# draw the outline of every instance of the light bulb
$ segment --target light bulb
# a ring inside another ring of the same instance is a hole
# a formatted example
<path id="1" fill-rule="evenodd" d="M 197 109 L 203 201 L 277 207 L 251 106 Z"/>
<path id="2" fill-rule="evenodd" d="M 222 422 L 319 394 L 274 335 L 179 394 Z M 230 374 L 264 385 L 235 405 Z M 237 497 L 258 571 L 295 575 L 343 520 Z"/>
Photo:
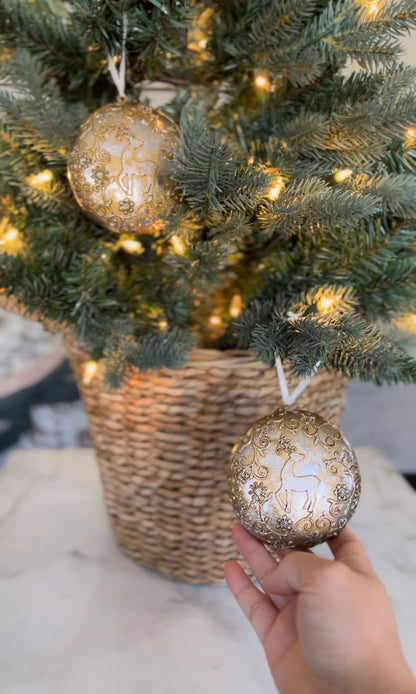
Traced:
<path id="1" fill-rule="evenodd" d="M 412 128 L 408 128 L 406 134 L 408 138 L 415 138 L 416 136 L 416 130 Z"/>
<path id="2" fill-rule="evenodd" d="M 15 228 L 10 228 L 9 230 L 4 233 L 3 237 L 4 241 L 12 242 L 17 240 L 19 236 L 19 231 Z"/>
<path id="3" fill-rule="evenodd" d="M 177 235 L 173 235 L 170 240 L 173 247 L 176 252 L 180 255 L 184 255 L 184 254 L 186 250 L 185 246 L 182 241 Z"/>
<path id="4" fill-rule="evenodd" d="M 51 170 L 46 169 L 38 173 L 31 175 L 28 180 L 31 186 L 38 187 L 43 186 L 51 182 L 53 178 L 53 174 Z"/>
<path id="5" fill-rule="evenodd" d="M 213 314 L 209 319 L 209 323 L 213 326 L 220 326 L 222 323 L 221 317 L 218 315 Z"/>
<path id="6" fill-rule="evenodd" d="M 394 321 L 395 325 L 400 329 L 414 334 L 416 333 L 416 314 L 411 312 L 407 312 L 398 316 Z"/>
<path id="7" fill-rule="evenodd" d="M 321 297 L 318 301 L 317 306 L 319 311 L 323 313 L 329 312 L 340 299 L 339 295 L 332 294 L 328 294 Z"/>
<path id="8" fill-rule="evenodd" d="M 271 86 L 270 80 L 269 80 L 268 76 L 264 73 L 258 73 L 255 77 L 254 82 L 256 87 L 260 89 L 266 90 L 270 90 Z"/>
<path id="9" fill-rule="evenodd" d="M 95 375 L 97 371 L 98 367 L 98 363 L 94 361 L 88 361 L 84 364 L 83 379 L 83 383 L 87 385 L 91 382 Z"/>
<path id="10" fill-rule="evenodd" d="M 337 171 L 334 176 L 334 177 L 337 182 L 341 182 L 345 180 L 351 176 L 353 172 L 351 169 L 344 169 Z"/>
<path id="11" fill-rule="evenodd" d="M 16 255 L 23 249 L 24 245 L 21 234 L 19 232 L 15 227 L 9 227 L 4 233 L 0 234 L 0 252 L 4 252 L 10 255 Z"/>
<path id="12" fill-rule="evenodd" d="M 283 185 L 283 181 L 280 177 L 273 185 L 269 190 L 267 196 L 270 200 L 276 200 L 280 194 Z"/>
<path id="13" fill-rule="evenodd" d="M 234 295 L 230 303 L 229 311 L 230 315 L 234 318 L 236 318 L 241 314 L 242 308 L 242 300 L 240 295 Z"/>
<path id="14" fill-rule="evenodd" d="M 144 249 L 142 243 L 134 239 L 124 239 L 120 244 L 123 249 L 127 252 L 132 254 L 137 253 L 143 253 Z"/>

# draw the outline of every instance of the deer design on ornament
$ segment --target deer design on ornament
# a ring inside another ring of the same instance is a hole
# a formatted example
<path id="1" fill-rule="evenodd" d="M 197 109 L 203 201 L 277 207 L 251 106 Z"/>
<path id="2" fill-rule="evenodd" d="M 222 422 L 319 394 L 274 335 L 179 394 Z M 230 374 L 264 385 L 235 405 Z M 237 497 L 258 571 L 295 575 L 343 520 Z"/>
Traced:
<path id="1" fill-rule="evenodd" d="M 280 485 L 275 492 L 275 496 L 279 504 L 286 512 L 290 513 L 295 500 L 295 494 L 305 494 L 306 498 L 303 507 L 309 514 L 313 513 L 314 508 L 317 498 L 317 490 L 322 480 L 317 475 L 312 473 L 310 463 L 305 462 L 305 454 L 290 450 L 289 454 L 280 471 Z"/>
<path id="2" fill-rule="evenodd" d="M 123 152 L 121 159 L 122 170 L 118 177 L 119 186 L 129 195 L 133 195 L 134 182 L 134 178 L 145 178 L 145 187 L 143 193 L 151 199 L 151 191 L 154 185 L 158 166 L 156 162 L 149 160 L 142 160 L 140 150 L 144 143 L 142 142 L 132 150 L 128 145 Z"/>

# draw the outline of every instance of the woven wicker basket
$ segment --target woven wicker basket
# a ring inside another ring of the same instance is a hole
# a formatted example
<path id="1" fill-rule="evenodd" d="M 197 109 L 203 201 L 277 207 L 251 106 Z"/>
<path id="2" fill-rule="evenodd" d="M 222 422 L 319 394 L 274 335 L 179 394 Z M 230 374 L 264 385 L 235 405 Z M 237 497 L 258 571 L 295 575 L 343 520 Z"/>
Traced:
<path id="1" fill-rule="evenodd" d="M 174 371 L 165 369 L 131 375 L 122 388 L 110 391 L 104 387 L 100 370 L 87 384 L 83 378 L 85 362 L 90 358 L 67 340 L 67 347 L 89 418 L 91 433 L 95 444 L 109 517 L 118 544 L 131 557 L 169 577 L 195 582 L 223 583 L 223 564 L 227 559 L 238 556 L 229 534 L 235 520 L 230 504 L 227 485 L 227 473 L 231 448 L 236 441 L 255 420 L 281 405 L 276 372 L 260 363 L 250 353 L 239 351 L 196 350 L 185 367 Z M 295 406 L 318 412 L 339 425 L 347 391 L 347 379 L 337 374 L 324 372 L 315 377 L 298 399 Z M 289 387 L 294 388 L 297 381 L 291 380 Z"/>

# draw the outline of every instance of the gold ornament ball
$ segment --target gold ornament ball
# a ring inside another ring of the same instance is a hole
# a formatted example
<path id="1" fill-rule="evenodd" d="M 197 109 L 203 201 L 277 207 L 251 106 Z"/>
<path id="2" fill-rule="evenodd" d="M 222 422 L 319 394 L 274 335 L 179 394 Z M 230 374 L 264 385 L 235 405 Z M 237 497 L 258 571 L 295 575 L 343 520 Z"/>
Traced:
<path id="1" fill-rule="evenodd" d="M 232 503 L 235 514 L 246 529 L 261 541 L 277 548 L 306 548 L 319 544 L 336 535 L 345 526 L 355 510 L 359 500 L 361 485 L 359 469 L 355 453 L 336 426 L 319 415 L 303 410 L 281 408 L 256 421 L 232 449 L 229 483 Z"/>
<path id="2" fill-rule="evenodd" d="M 174 190 L 174 184 L 170 177 L 173 171 L 173 151 L 179 132 L 175 123 L 165 115 L 147 105 L 121 100 L 101 107 L 90 116 L 81 127 L 70 154 L 68 164 L 68 177 L 75 197 L 82 210 L 102 226 L 114 232 L 135 234 L 150 233 L 156 230 L 177 201 Z"/>

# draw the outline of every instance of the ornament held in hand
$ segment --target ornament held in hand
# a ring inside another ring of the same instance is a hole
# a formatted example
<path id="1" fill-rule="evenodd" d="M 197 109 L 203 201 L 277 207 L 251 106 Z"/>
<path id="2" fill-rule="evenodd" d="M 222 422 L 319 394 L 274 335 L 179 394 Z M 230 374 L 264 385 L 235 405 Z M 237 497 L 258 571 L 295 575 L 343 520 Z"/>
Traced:
<path id="1" fill-rule="evenodd" d="M 173 149 L 178 137 L 178 128 L 172 120 L 160 112 L 146 105 L 121 100 L 101 107 L 90 116 L 81 127 L 69 157 L 68 166 L 68 177 L 74 194 L 80 207 L 93 219 L 105 228 L 118 233 L 140 234 L 154 232 L 175 203 L 174 184 L 170 177 L 173 170 Z"/>
<path id="2" fill-rule="evenodd" d="M 281 548 L 307 548 L 323 542 L 339 533 L 351 517 L 358 503 L 361 485 L 357 460 L 354 452 L 337 427 L 319 415 L 306 411 L 283 407 L 256 421 L 234 447 L 232 453 L 229 480 L 233 510 L 243 526 L 264 543 Z"/>

